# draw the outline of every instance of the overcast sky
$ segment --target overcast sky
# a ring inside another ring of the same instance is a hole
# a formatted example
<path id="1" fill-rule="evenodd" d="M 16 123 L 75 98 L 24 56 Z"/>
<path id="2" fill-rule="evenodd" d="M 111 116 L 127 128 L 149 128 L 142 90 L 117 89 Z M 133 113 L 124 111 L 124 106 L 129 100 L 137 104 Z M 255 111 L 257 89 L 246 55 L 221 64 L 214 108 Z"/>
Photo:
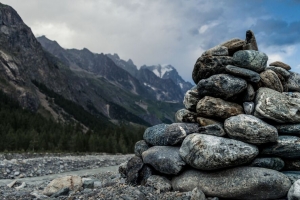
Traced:
<path id="1" fill-rule="evenodd" d="M 96 53 L 118 53 L 121 58 L 125 60 L 131 58 L 138 67 L 142 65 L 167 64 L 173 65 L 184 79 L 192 82 L 191 74 L 196 60 L 203 51 L 229 39 L 234 38 L 245 39 L 245 32 L 250 29 L 254 32 L 258 43 L 259 50 L 266 53 L 269 57 L 269 62 L 282 61 L 290 65 L 293 71 L 300 72 L 300 0 L 294 0 L 171 0 L 25 0 L 4 0 L 0 2 L 12 6 L 19 14 L 36 36 L 44 35 L 50 39 L 55 40 L 64 48 L 74 48 L 81 49 L 85 47 Z"/>

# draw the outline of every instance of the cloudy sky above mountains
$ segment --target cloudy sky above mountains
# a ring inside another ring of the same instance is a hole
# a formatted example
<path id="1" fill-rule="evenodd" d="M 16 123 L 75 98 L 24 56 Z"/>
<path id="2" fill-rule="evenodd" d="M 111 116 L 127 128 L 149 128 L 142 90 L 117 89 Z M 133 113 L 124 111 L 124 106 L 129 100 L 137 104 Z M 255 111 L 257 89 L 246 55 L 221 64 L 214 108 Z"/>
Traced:
<path id="1" fill-rule="evenodd" d="M 1 0 L 2 3 L 12 6 L 20 15 L 36 36 L 46 35 L 50 40 L 56 40 L 63 48 L 76 48 L 81 49 L 85 47 L 96 53 L 118 53 L 121 58 L 126 60 L 131 58 L 138 67 L 142 65 L 167 64 L 172 64 L 183 78 L 192 82 L 191 75 L 196 60 L 204 50 L 212 47 L 231 38 L 245 38 L 245 32 L 250 29 L 254 32 L 258 43 L 259 50 L 265 52 L 269 57 L 269 62 L 282 61 L 290 65 L 293 71 L 300 72 L 300 0 L 203 0 L 67 0 L 28 0 L 24 1 L 16 0 Z"/>

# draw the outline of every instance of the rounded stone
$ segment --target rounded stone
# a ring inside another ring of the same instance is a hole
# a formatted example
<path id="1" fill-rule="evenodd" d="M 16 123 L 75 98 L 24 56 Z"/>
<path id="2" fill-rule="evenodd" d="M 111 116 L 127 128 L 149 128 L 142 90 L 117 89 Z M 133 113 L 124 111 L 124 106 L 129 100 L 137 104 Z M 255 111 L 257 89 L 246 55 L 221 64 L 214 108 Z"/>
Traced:
<path id="1" fill-rule="evenodd" d="M 186 109 L 182 109 L 178 110 L 175 114 L 175 122 L 177 123 L 184 122 L 189 123 L 193 123 L 197 122 L 197 113 L 191 111 Z M 196 109 L 196 104 L 195 107 Z"/>
<path id="2" fill-rule="evenodd" d="M 180 151 L 180 155 L 185 162 L 191 166 L 197 169 L 208 170 L 220 169 L 233 166 L 236 166 L 247 163 L 254 159 L 258 154 L 259 152 L 257 147 L 253 145 L 238 141 L 230 139 L 208 135 L 194 133 L 186 137 L 181 146 Z"/>
<path id="3" fill-rule="evenodd" d="M 249 166 L 255 167 L 259 167 L 271 169 L 278 171 L 280 171 L 285 166 L 285 162 L 280 158 L 276 157 L 271 157 L 269 158 L 255 158 L 254 160 Z"/>
<path id="4" fill-rule="evenodd" d="M 143 138 L 148 144 L 160 146 L 170 146 L 178 144 L 180 144 L 188 134 L 198 132 L 199 126 L 197 123 L 174 123 L 169 125 L 163 124 L 161 124 L 150 127 L 145 130 Z"/>
<path id="5" fill-rule="evenodd" d="M 266 67 L 267 61 L 268 61 L 268 57 L 265 53 L 253 50 L 242 50 L 235 53 L 234 52 L 233 58 L 237 66 L 243 68 L 249 69 L 258 73 L 262 72 Z"/>
<path id="6" fill-rule="evenodd" d="M 224 130 L 222 125 L 220 124 L 213 124 L 205 126 L 199 128 L 199 133 L 201 134 L 212 135 L 221 137 L 225 135 L 226 134 Z"/>
<path id="7" fill-rule="evenodd" d="M 247 88 L 247 82 L 243 79 L 227 74 L 217 74 L 219 75 L 214 75 L 206 79 L 201 80 L 197 85 L 198 92 L 200 97 L 209 96 L 217 97 L 227 99 L 235 95 L 240 93 Z"/>
<path id="8" fill-rule="evenodd" d="M 244 113 L 243 110 L 242 106 L 238 104 L 226 101 L 219 98 L 209 97 L 211 96 L 206 96 L 199 101 L 196 108 L 197 114 L 207 117 L 214 117 L 226 119 L 226 118 Z"/>
<path id="9" fill-rule="evenodd" d="M 286 70 L 290 70 L 292 68 L 290 66 L 280 61 L 276 61 L 271 63 L 268 65 L 270 66 L 280 67 Z"/>
<path id="10" fill-rule="evenodd" d="M 282 93 L 283 91 L 283 87 L 280 80 L 275 72 L 271 70 L 266 70 L 261 73 L 260 74 L 262 84 L 263 82 L 264 87 L 270 88 L 277 91 Z"/>
<path id="11" fill-rule="evenodd" d="M 171 190 L 171 181 L 169 180 L 165 177 L 156 175 L 153 175 L 149 177 L 146 182 L 146 186 L 149 186 L 155 188 L 155 189 L 160 191 L 161 192 L 166 192 Z"/>
<path id="12" fill-rule="evenodd" d="M 260 75 L 258 73 L 248 69 L 238 67 L 231 65 L 227 65 L 226 67 L 226 71 L 231 74 L 244 79 L 247 81 L 254 82 L 259 82 L 260 80 Z"/>
<path id="13" fill-rule="evenodd" d="M 270 70 L 274 71 L 277 75 L 278 75 L 282 76 L 285 80 L 289 80 L 288 79 L 290 76 L 290 72 L 289 72 L 285 69 L 280 67 L 270 66 L 269 66 L 265 69 Z"/>
<path id="14" fill-rule="evenodd" d="M 245 114 L 250 115 L 252 115 L 254 111 L 255 104 L 252 102 L 244 102 L 243 105 L 244 110 Z"/>
<path id="15" fill-rule="evenodd" d="M 276 127 L 278 131 L 279 134 L 287 135 L 291 135 L 300 136 L 300 124 L 285 124 L 283 125 L 277 125 Z"/>
<path id="16" fill-rule="evenodd" d="M 139 140 L 141 141 L 136 142 L 134 149 L 134 152 L 136 156 L 141 157 L 142 153 L 151 147 L 143 140 Z"/>
<path id="17" fill-rule="evenodd" d="M 252 115 L 241 114 L 241 115 L 231 117 L 225 120 L 224 124 L 224 128 L 226 132 L 230 138 L 253 144 L 260 144 L 272 142 L 276 142 L 278 137 L 278 133 L 276 128 L 273 126 L 268 124 Z"/>
<path id="18" fill-rule="evenodd" d="M 243 50 L 243 46 L 246 44 L 245 41 L 238 38 L 234 38 L 232 39 L 231 39 L 221 44 L 221 46 L 223 46 L 227 47 L 229 55 L 231 56 L 236 52 L 240 50 Z"/>
<path id="19" fill-rule="evenodd" d="M 197 187 L 193 189 L 191 193 L 191 199 L 189 200 L 206 200 L 205 194 L 204 194 L 202 190 L 201 190 Z"/>
<path id="20" fill-rule="evenodd" d="M 262 149 L 261 154 L 262 155 L 277 156 L 282 158 L 295 159 L 299 159 L 300 157 L 300 138 L 295 136 L 279 136 L 277 142 L 277 143 L 270 145 L 269 146 Z"/>
<path id="21" fill-rule="evenodd" d="M 288 80 L 287 87 L 288 85 L 288 90 L 291 91 L 295 91 L 300 92 L 300 74 L 295 72 L 290 72 L 290 76 Z"/>
<path id="22" fill-rule="evenodd" d="M 287 194 L 289 200 L 299 200 L 300 198 L 300 180 L 297 180 L 297 181 L 293 183 L 292 187 L 289 189 L 288 194 L 288 196 Z"/>
<path id="23" fill-rule="evenodd" d="M 216 74 L 220 74 L 225 72 L 225 67 L 228 65 L 233 65 L 234 63 L 234 61 L 232 57 L 228 56 L 202 56 L 198 58 L 196 62 L 192 73 L 192 77 L 196 85 L 200 80 L 201 80 L 209 77 Z"/>
<path id="24" fill-rule="evenodd" d="M 143 161 L 140 157 L 136 156 L 134 156 L 127 162 L 126 171 L 126 182 L 131 184 L 135 185 L 139 184 L 139 172 L 142 168 L 144 164 Z"/>
<path id="25" fill-rule="evenodd" d="M 200 99 L 199 94 L 197 88 L 197 86 L 194 86 L 194 87 L 187 91 L 185 94 L 184 98 L 183 103 L 186 109 L 193 111 L 197 108 L 196 107 L 197 104 Z"/>
<path id="26" fill-rule="evenodd" d="M 287 176 L 277 171 L 269 169 L 254 167 L 237 167 L 229 169 L 212 172 L 205 172 L 197 170 L 187 170 L 172 179 L 172 184 L 173 190 L 184 192 L 191 191 L 196 187 L 202 190 L 206 196 L 216 196 L 220 198 L 233 199 L 254 200 L 276 199 L 285 196 L 291 186 L 291 183 Z"/>
<path id="27" fill-rule="evenodd" d="M 167 174 L 178 174 L 186 163 L 183 161 L 179 154 L 179 147 L 161 146 L 156 146 L 149 148 L 147 151 L 143 152 L 142 156 L 144 163 L 151 165 L 154 169 L 162 173 Z"/>
<path id="28" fill-rule="evenodd" d="M 292 184 L 295 182 L 300 179 L 300 171 L 280 171 L 287 176 L 290 180 Z"/>
<path id="29" fill-rule="evenodd" d="M 275 121 L 281 123 L 299 123 L 300 121 L 300 99 L 298 98 L 293 98 L 288 96 L 284 94 L 268 88 L 263 87 L 258 90 L 256 94 L 255 105 L 256 105 L 254 115 L 259 118 L 267 118 Z"/>

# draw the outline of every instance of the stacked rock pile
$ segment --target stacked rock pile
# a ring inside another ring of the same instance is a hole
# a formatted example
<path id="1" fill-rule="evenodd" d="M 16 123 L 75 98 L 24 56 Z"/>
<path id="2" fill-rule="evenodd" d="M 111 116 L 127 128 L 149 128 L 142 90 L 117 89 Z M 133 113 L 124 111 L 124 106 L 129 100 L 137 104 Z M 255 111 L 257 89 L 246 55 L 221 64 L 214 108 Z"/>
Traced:
<path id="1" fill-rule="evenodd" d="M 169 124 L 160 124 L 146 129 L 143 140 L 136 143 L 135 148 L 135 156 L 119 168 L 121 175 L 125 177 L 128 183 L 150 185 L 162 191 L 168 191 L 172 189 L 178 191 L 190 191 L 201 199 L 205 199 L 204 194 L 208 197 L 215 197 L 229 199 L 276 199 L 288 196 L 289 199 L 299 199 L 300 183 L 300 140 L 300 80 L 300 74 L 289 71 L 291 67 L 279 61 L 273 62 L 267 67 L 268 56 L 264 53 L 259 51 L 253 31 L 248 30 L 246 34 L 246 40 L 233 39 L 223 43 L 204 52 L 196 62 L 192 76 L 194 81 L 197 85 L 187 91 L 183 101 L 185 108 L 178 111 L 175 116 L 177 123 Z"/>

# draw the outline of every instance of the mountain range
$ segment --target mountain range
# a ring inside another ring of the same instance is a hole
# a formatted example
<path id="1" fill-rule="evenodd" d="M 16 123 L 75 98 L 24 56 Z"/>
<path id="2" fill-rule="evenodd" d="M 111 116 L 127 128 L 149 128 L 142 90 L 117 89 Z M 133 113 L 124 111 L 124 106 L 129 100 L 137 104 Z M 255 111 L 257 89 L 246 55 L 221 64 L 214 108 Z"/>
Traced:
<path id="1" fill-rule="evenodd" d="M 61 121 L 76 121 L 89 128 L 92 121 L 105 125 L 118 123 L 122 121 L 148 126 L 160 123 L 170 123 L 174 121 L 174 115 L 177 110 L 183 107 L 182 102 L 184 94 L 193 85 L 183 80 L 173 66 L 169 65 L 142 66 L 139 70 L 131 59 L 127 61 L 123 60 L 116 54 L 102 54 L 94 53 L 85 48 L 80 50 L 62 48 L 58 43 L 43 36 L 35 38 L 31 30 L 23 21 L 16 11 L 9 6 L 0 4 L 0 89 L 18 101 L 22 107 L 41 114 L 45 117 Z"/>

